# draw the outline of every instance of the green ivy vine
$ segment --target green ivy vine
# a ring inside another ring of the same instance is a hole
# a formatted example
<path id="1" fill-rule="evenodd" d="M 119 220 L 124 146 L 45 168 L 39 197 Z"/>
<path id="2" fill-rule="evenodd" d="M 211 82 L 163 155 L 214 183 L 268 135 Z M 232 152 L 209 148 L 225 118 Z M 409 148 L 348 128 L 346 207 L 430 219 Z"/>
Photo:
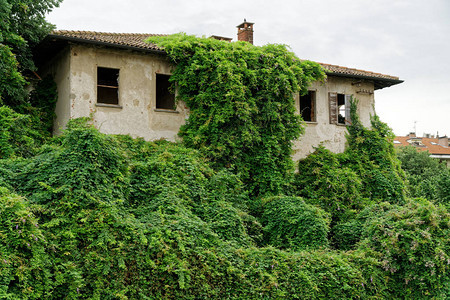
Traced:
<path id="1" fill-rule="evenodd" d="M 199 149 L 206 154 L 215 167 L 224 167 L 238 174 L 249 187 L 252 195 L 277 194 L 281 191 L 294 171 L 294 165 L 291 158 L 292 142 L 303 133 L 302 120 L 295 110 L 294 93 L 307 91 L 307 87 L 311 82 L 324 79 L 325 75 L 319 64 L 299 59 L 283 45 L 268 45 L 259 47 L 245 42 L 231 43 L 208 38 L 199 38 L 181 33 L 169 36 L 152 37 L 148 40 L 165 49 L 170 59 L 176 65 L 171 80 L 177 87 L 178 100 L 185 102 L 190 109 L 189 119 L 179 132 L 186 146 Z"/>

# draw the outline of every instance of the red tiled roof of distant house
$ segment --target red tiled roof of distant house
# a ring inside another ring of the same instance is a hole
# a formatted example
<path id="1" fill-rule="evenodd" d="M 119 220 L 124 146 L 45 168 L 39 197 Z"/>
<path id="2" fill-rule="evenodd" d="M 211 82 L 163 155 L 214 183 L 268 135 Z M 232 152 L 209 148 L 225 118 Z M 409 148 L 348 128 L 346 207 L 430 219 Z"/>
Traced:
<path id="1" fill-rule="evenodd" d="M 404 136 L 404 137 L 397 136 L 394 141 L 396 141 L 400 142 L 400 144 L 394 142 L 394 146 L 408 146 L 412 145 L 407 141 L 413 139 L 417 140 L 421 140 L 420 141 L 422 145 L 418 146 L 415 146 L 417 150 L 422 151 L 427 151 L 431 154 L 438 155 L 450 155 L 450 147 L 445 147 L 439 144 L 438 138 L 425 138 Z"/>

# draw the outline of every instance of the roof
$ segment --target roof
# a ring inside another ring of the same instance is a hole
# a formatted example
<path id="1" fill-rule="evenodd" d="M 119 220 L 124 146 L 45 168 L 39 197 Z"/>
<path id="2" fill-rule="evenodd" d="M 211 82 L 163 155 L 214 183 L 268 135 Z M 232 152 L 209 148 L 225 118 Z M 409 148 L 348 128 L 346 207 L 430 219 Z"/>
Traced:
<path id="1" fill-rule="evenodd" d="M 111 33 L 88 31 L 74 31 L 61 30 L 55 31 L 48 35 L 47 40 L 54 41 L 58 40 L 89 43 L 107 46 L 123 48 L 141 51 L 164 53 L 163 49 L 154 44 L 145 42 L 148 37 L 155 36 L 164 36 L 161 34 L 129 33 Z M 379 89 L 401 83 L 402 82 L 398 77 L 367 71 L 328 64 L 319 63 L 325 70 L 328 75 L 342 77 L 365 79 L 374 81 L 375 89 Z"/>
<path id="2" fill-rule="evenodd" d="M 165 36 L 162 34 L 130 33 L 112 33 L 88 31 L 76 31 L 61 30 L 57 31 L 53 31 L 48 37 L 50 39 L 59 39 L 71 41 L 85 42 L 89 42 L 98 44 L 114 46 L 121 46 L 138 49 L 162 52 L 164 51 L 156 45 L 152 43 L 147 43 L 145 40 L 153 36 Z"/>
<path id="3" fill-rule="evenodd" d="M 341 77 L 346 77 L 364 79 L 373 80 L 375 84 L 375 89 L 379 89 L 401 83 L 404 81 L 400 80 L 399 77 L 368 71 L 352 68 L 345 67 L 331 64 L 319 63 L 325 70 L 326 74 Z"/>
<path id="4" fill-rule="evenodd" d="M 415 140 L 420 141 L 422 145 L 418 146 L 414 147 L 419 151 L 427 151 L 431 154 L 436 155 L 450 155 L 450 147 L 445 147 L 441 145 L 439 145 L 439 139 L 437 138 L 413 137 L 406 136 L 402 137 L 403 136 L 398 136 L 396 137 L 395 137 L 394 141 L 398 141 L 400 143 L 394 143 L 394 146 L 408 146 L 412 145 L 407 141 Z"/>

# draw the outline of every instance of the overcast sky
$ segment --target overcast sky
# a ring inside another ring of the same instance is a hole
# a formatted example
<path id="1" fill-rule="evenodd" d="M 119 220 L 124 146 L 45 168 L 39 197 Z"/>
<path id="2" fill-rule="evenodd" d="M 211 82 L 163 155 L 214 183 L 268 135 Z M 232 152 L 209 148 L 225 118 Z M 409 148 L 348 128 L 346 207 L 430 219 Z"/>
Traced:
<path id="1" fill-rule="evenodd" d="M 254 22 L 254 45 L 277 43 L 289 45 L 299 58 L 397 76 L 406 82 L 375 92 L 376 111 L 383 121 L 388 123 L 397 135 L 405 135 L 414 130 L 415 121 L 418 136 L 424 133 L 450 135 L 450 92 L 445 89 L 450 87 L 450 0 L 444 0 L 287 0 L 269 1 L 243 0 L 192 0 L 188 1 L 176 0 L 64 0 L 61 5 L 48 15 L 47 19 L 59 29 L 100 31 L 104 32 L 169 33 L 183 32 L 199 36 L 217 35 L 236 38 L 237 27 L 245 18 L 250 22 Z"/>

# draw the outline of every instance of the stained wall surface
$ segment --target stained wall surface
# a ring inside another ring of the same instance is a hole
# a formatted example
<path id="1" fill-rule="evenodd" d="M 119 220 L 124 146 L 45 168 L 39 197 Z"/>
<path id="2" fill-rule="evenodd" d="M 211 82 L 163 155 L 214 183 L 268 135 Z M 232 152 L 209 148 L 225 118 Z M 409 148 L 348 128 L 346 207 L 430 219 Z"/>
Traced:
<path id="1" fill-rule="evenodd" d="M 329 93 L 336 93 L 340 94 L 351 95 L 358 100 L 358 114 L 364 126 L 370 127 L 370 116 L 374 114 L 374 94 L 373 96 L 374 87 L 373 83 L 359 80 L 340 77 L 335 77 L 329 76 L 325 82 L 314 82 L 308 90 L 316 92 L 316 122 L 305 122 L 305 133 L 301 136 L 299 140 L 294 142 L 293 153 L 294 162 L 305 157 L 314 151 L 314 147 L 318 146 L 322 143 L 326 148 L 336 153 L 344 152 L 346 143 L 346 136 L 347 130 L 345 125 L 330 124 L 330 120 Z M 300 107 L 299 100 L 299 95 L 295 95 L 295 99 L 298 112 Z"/>
<path id="2" fill-rule="evenodd" d="M 147 140 L 167 139 L 172 141 L 176 140 L 179 127 L 184 123 L 187 116 L 188 110 L 184 104 L 179 102 L 175 110 L 156 109 L 156 74 L 171 74 L 172 67 L 167 59 L 160 55 L 144 54 L 136 52 L 78 45 L 71 45 L 70 50 L 70 68 L 69 81 L 70 91 L 68 97 L 58 99 L 59 101 L 70 107 L 70 118 L 87 117 L 92 117 L 94 124 L 101 132 L 109 134 L 128 134 L 134 137 L 142 137 Z M 114 105 L 97 104 L 97 67 L 119 69 L 119 105 Z M 66 119 L 57 116 L 57 122 L 60 126 L 60 121 L 67 123 Z"/>
<path id="3" fill-rule="evenodd" d="M 134 137 L 142 137 L 147 140 L 166 139 L 172 141 L 178 140 L 177 134 L 180 126 L 184 124 L 189 112 L 184 103 L 179 102 L 175 111 L 156 109 L 156 74 L 170 74 L 173 68 L 165 56 L 148 54 L 130 51 L 80 45 L 71 45 L 61 56 L 57 62 L 55 81 L 57 82 L 59 99 L 56 110 L 55 133 L 59 133 L 69 119 L 81 117 L 92 117 L 94 124 L 101 132 L 109 134 L 129 134 Z M 328 94 L 332 92 L 341 94 L 352 95 L 359 100 L 358 111 L 362 123 L 366 126 L 370 126 L 370 115 L 374 113 L 374 86 L 372 82 L 339 77 L 329 76 L 325 82 L 316 82 L 308 89 L 316 92 L 315 122 L 305 122 L 305 134 L 294 143 L 293 159 L 297 160 L 305 157 L 310 153 L 321 143 L 327 148 L 334 152 L 342 152 L 345 148 L 347 130 L 345 125 L 330 124 Z M 97 104 L 97 67 L 112 68 L 119 69 L 119 105 L 114 105 Z M 300 107 L 298 94 L 294 96 L 298 113 Z"/>

